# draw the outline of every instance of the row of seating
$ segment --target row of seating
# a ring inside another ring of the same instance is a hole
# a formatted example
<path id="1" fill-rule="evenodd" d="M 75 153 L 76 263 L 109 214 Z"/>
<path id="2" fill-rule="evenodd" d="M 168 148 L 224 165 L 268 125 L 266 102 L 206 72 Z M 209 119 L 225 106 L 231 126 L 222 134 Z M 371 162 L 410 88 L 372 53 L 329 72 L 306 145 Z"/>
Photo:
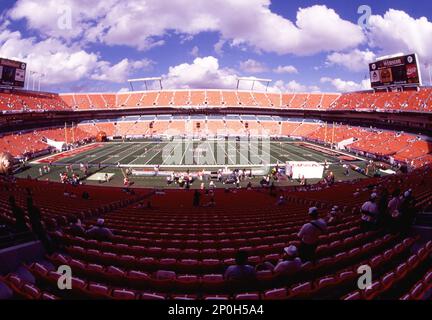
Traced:
<path id="1" fill-rule="evenodd" d="M 398 298 L 407 293 L 426 271 L 416 268 L 424 265 L 432 250 L 432 241 L 417 252 L 411 252 L 419 237 L 404 238 L 397 234 L 386 234 L 382 231 L 363 232 L 359 227 L 359 208 L 372 191 L 380 194 L 385 187 L 391 192 L 395 188 L 412 188 L 418 204 L 424 206 L 432 194 L 432 185 L 428 166 L 408 174 L 337 183 L 333 186 L 309 191 L 291 188 L 282 191 L 288 202 L 282 206 L 275 206 L 275 199 L 266 192 L 242 190 L 234 194 L 216 190 L 215 195 L 221 205 L 213 208 L 191 208 L 193 192 L 182 190 L 167 191 L 162 195 L 149 195 L 147 191 L 137 190 L 137 196 L 126 195 L 117 189 L 82 186 L 72 190 L 87 191 L 94 196 L 95 209 L 80 207 L 84 200 L 61 197 L 64 186 L 54 183 L 20 180 L 2 185 L 1 199 L 6 200 L 10 193 L 17 194 L 18 203 L 22 205 L 29 187 L 44 219 L 55 219 L 58 224 L 50 234 L 59 246 L 58 252 L 47 256 L 47 261 L 26 266 L 37 282 L 28 284 L 12 275 L 5 277 L 4 282 L 10 284 L 17 296 L 25 299 L 60 298 L 149 299 L 310 299 L 353 297 L 350 293 L 356 290 L 359 265 L 368 264 L 373 268 L 375 282 L 380 282 L 372 288 L 380 292 L 369 291 L 360 294 L 359 298 Z M 319 206 L 323 218 L 334 204 L 338 204 L 343 212 L 340 221 L 329 225 L 327 234 L 320 236 L 316 263 L 304 262 L 301 271 L 287 278 L 281 277 L 269 270 L 257 271 L 257 282 L 239 283 L 224 280 L 223 273 L 227 266 L 233 264 L 236 250 L 241 248 L 250 252 L 249 263 L 255 267 L 266 261 L 276 263 L 281 257 L 282 249 L 289 244 L 299 244 L 296 234 L 303 223 L 308 222 L 307 207 L 314 205 Z M 99 216 L 116 236 L 99 242 L 86 235 L 74 235 L 68 225 L 70 215 L 81 216 L 85 228 L 91 227 Z M 56 268 L 61 265 L 71 265 L 74 275 L 72 290 L 58 290 Z M 402 271 L 399 264 L 407 265 L 405 275 L 419 273 L 402 288 L 395 280 Z M 153 206 L 149 209 L 136 205 L 146 195 Z M 394 282 L 389 286 L 381 279 L 395 271 Z M 58 194 L 55 205 L 46 192 L 47 188 L 52 188 L 51 198 Z M 110 206 L 116 193 L 119 201 L 117 206 Z"/>
<path id="2" fill-rule="evenodd" d="M 70 110 L 70 108 L 64 100 L 60 98 L 57 94 L 43 93 L 38 93 L 22 91 L 15 91 L 11 92 L 7 91 L 0 91 L 0 112 L 4 113 L 19 112 L 35 112 L 58 111 Z"/>
<path id="3" fill-rule="evenodd" d="M 393 93 L 383 92 L 372 93 L 368 92 L 343 94 L 313 93 L 275 93 L 244 91 L 214 90 L 171 90 L 136 92 L 108 93 L 91 93 L 83 94 L 79 93 L 63 94 L 38 93 L 22 91 L 11 92 L 7 91 L 0 92 L 0 111 L 7 112 L 34 112 L 76 110 L 93 110 L 114 109 L 161 106 L 220 106 L 274 108 L 337 110 L 361 110 L 399 111 L 432 112 L 431 101 L 432 89 L 424 88 L 419 91 L 410 91 Z"/>
<path id="4" fill-rule="evenodd" d="M 432 89 L 428 88 L 423 88 L 419 91 L 392 92 L 360 93 L 350 93 L 342 95 L 339 99 L 332 104 L 330 110 L 345 110 L 368 111 L 375 110 L 385 112 L 391 112 L 395 111 L 402 112 L 423 112 L 427 113 L 432 112 Z"/>
<path id="5" fill-rule="evenodd" d="M 61 98 L 72 108 L 76 110 L 149 107 L 160 106 L 217 106 L 275 108 L 337 110 L 348 110 L 367 111 L 374 110 L 387 112 L 392 111 L 403 111 L 432 112 L 431 101 L 432 89 L 424 88 L 419 91 L 410 91 L 393 93 L 371 92 L 340 94 L 314 93 L 273 93 L 246 91 L 208 90 L 172 90 L 137 92 L 127 92 L 115 94 L 110 93 L 104 94 L 62 94 Z"/>
<path id="6" fill-rule="evenodd" d="M 339 98 L 340 94 L 314 93 L 301 94 L 283 93 L 274 93 L 243 91 L 213 90 L 164 90 L 162 91 L 128 92 L 113 94 L 60 94 L 61 98 L 72 108 L 78 110 L 120 108 L 129 108 L 163 106 L 220 106 L 276 108 L 293 108 L 298 109 L 303 108 L 320 109 L 324 110 L 330 108 L 331 104 Z"/>
<path id="7" fill-rule="evenodd" d="M 371 300 L 379 298 L 395 299 L 394 294 L 398 292 L 398 287 L 402 286 L 402 288 L 407 286 L 413 279 L 417 279 L 419 278 L 418 274 L 424 275 L 424 268 L 429 269 L 432 250 L 432 241 L 429 241 L 427 244 L 415 253 L 409 256 L 409 258 L 400 263 L 394 268 L 372 282 L 368 288 L 364 291 L 356 290 L 348 294 L 345 298 L 346 300 L 362 299 Z M 416 288 L 414 288 L 414 296 L 418 296 L 419 293 L 416 294 Z M 405 296 L 405 300 L 410 297 Z M 377 268 L 373 268 L 374 272 Z M 431 279 L 426 280 L 430 281 Z"/>

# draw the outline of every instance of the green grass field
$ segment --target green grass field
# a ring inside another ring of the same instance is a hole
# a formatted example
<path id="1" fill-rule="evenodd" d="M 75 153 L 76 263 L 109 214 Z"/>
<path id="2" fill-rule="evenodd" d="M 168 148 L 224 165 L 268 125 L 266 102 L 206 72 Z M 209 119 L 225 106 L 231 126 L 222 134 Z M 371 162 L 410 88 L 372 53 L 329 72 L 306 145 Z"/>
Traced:
<path id="1" fill-rule="evenodd" d="M 74 156 L 63 159 L 57 162 L 63 164 L 71 164 L 88 163 L 93 165 L 100 164 L 106 166 L 116 166 L 119 162 L 122 166 L 135 167 L 152 167 L 156 164 L 166 168 L 180 166 L 219 167 L 225 165 L 230 167 L 247 166 L 256 166 L 262 164 L 281 164 L 287 161 L 293 161 L 340 162 L 336 158 L 301 147 L 292 142 L 271 142 L 268 148 L 262 147 L 258 141 L 258 152 L 254 153 L 247 142 L 225 142 L 219 143 L 211 141 L 175 141 L 169 142 L 113 142 L 105 143 L 103 147 L 87 151 Z M 166 156 L 176 154 L 180 155 L 173 164 Z M 167 153 L 164 157 L 164 148 Z"/>
<path id="2" fill-rule="evenodd" d="M 50 158 L 37 159 L 30 164 L 30 168 L 18 174 L 18 176 L 52 180 L 59 181 L 59 173 L 64 171 L 66 165 L 73 165 L 73 170 L 83 176 L 79 169 L 80 162 L 90 166 L 88 177 L 97 172 L 113 174 L 111 181 L 103 185 L 118 186 L 122 185 L 123 179 L 122 169 L 118 168 L 118 163 L 122 168 L 145 169 L 152 169 L 155 165 L 159 165 L 161 171 L 167 170 L 174 171 L 200 171 L 204 169 L 211 171 L 227 167 L 231 169 L 270 168 L 278 163 L 282 165 L 289 161 L 313 161 L 321 163 L 326 161 L 330 166 L 329 170 L 333 171 L 337 180 L 364 178 L 365 176 L 353 171 L 347 177 L 343 173 L 343 169 L 336 155 L 331 156 L 299 145 L 292 141 L 275 142 L 265 141 L 218 141 L 175 140 L 171 141 L 143 141 L 109 142 L 98 145 L 92 149 L 74 150 L 73 156 L 67 153 L 57 154 Z M 135 176 L 131 178 L 135 186 L 142 187 L 166 187 L 165 177 L 143 177 Z M 48 161 L 52 161 L 52 169 L 50 173 L 39 175 L 39 168 Z M 359 166 L 364 167 L 364 161 L 360 160 L 352 162 Z M 84 180 L 87 184 L 98 184 L 98 181 Z M 292 185 L 298 182 L 283 182 L 282 185 Z M 260 177 L 256 177 L 252 183 L 258 183 Z M 318 182 L 317 178 L 310 181 L 310 183 Z M 200 187 L 198 184 L 191 187 Z"/>

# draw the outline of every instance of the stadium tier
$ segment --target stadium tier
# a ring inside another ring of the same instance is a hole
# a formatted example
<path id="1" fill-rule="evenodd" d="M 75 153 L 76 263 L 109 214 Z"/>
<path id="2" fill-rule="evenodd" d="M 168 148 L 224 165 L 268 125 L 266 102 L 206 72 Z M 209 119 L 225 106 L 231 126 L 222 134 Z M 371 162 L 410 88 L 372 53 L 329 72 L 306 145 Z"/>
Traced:
<path id="1" fill-rule="evenodd" d="M 0 108 L 3 123 L 21 126 L 16 130 L 4 129 L 0 136 L 0 267 L 0 299 L 119 299 L 194 300 L 365 299 L 420 300 L 429 299 L 432 288 L 432 241 L 429 230 L 432 205 L 432 142 L 428 136 L 401 131 L 390 123 L 384 128 L 333 121 L 330 114 L 343 110 L 365 112 L 376 118 L 398 112 L 410 117 L 415 112 L 426 118 L 432 107 L 432 88 L 418 91 L 395 93 L 351 93 L 347 94 L 295 93 L 282 94 L 247 91 L 213 90 L 171 90 L 112 93 L 45 94 L 21 91 L 0 93 Z M 373 271 L 372 283 L 363 289 L 358 286 L 359 269 L 367 266 Z M 63 276 L 59 270 L 65 266 L 71 270 L 70 290 L 63 290 L 59 285 Z M 179 163 L 169 164 L 168 158 L 176 153 Z M 256 166 L 253 149 L 263 160 Z M 292 118 L 280 112 L 288 109 L 294 112 Z M 33 117 L 44 111 L 47 119 Z M 318 111 L 312 118 L 304 110 Z M 222 113 L 214 110 L 236 108 Z M 249 149 L 255 141 L 260 147 Z"/>
<path id="2" fill-rule="evenodd" d="M 301 191 L 282 191 L 288 202 L 283 206 L 275 206 L 274 199 L 265 191 L 240 191 L 236 194 L 214 191 L 219 205 L 213 208 L 190 208 L 188 204 L 194 194 L 177 191 L 149 195 L 145 190 L 130 196 L 114 188 L 109 190 L 96 187 L 68 188 L 58 184 L 31 181 L 3 182 L 1 197 L 2 208 L 1 219 L 12 224 L 15 219 L 8 209 L 7 198 L 13 192 L 19 205 L 23 205 L 27 193 L 31 192 L 35 203 L 41 208 L 43 222 L 59 251 L 48 253 L 43 261 L 25 264 L 25 268 L 19 272 L 6 275 L 1 280 L 11 288 L 16 297 L 27 299 L 59 299 L 63 298 L 114 299 L 312 299 L 420 299 L 431 287 L 431 273 L 429 257 L 432 252 L 432 242 L 427 242 L 415 251 L 411 251 L 418 238 L 414 236 L 388 233 L 383 230 L 362 231 L 359 211 L 361 204 L 369 198 L 372 188 L 379 194 L 385 188 L 412 189 L 419 207 L 431 202 L 432 181 L 429 175 L 424 177 L 425 168 L 402 177 L 396 176 L 338 184 L 329 189 L 305 193 Z M 314 205 L 323 213 L 336 204 L 341 207 L 342 217 L 335 223 L 330 223 L 326 234 L 321 236 L 314 263 L 305 262 L 297 273 L 285 278 L 269 270 L 257 271 L 256 281 L 228 281 L 223 274 L 227 267 L 235 263 L 234 259 L 237 249 L 249 252 L 248 264 L 255 267 L 265 262 L 275 263 L 282 258 L 283 249 L 288 243 L 299 246 L 297 233 L 302 224 L 308 221 L 307 208 Z M 83 228 L 92 227 L 102 215 L 105 219 L 105 225 L 114 235 L 108 240 L 95 239 L 91 236 L 77 232 L 71 223 L 77 217 L 83 220 Z M 370 289 L 362 292 L 356 288 L 358 265 L 370 264 L 374 271 L 374 282 Z M 57 285 L 60 276 L 56 271 L 60 265 L 69 265 L 74 271 L 72 290 L 60 290 Z M 84 190 L 91 194 L 90 200 L 81 200 L 70 195 Z M 139 205 L 144 199 L 151 202 L 151 208 Z M 45 193 L 46 187 L 51 190 L 50 196 Z"/>
<path id="3" fill-rule="evenodd" d="M 23 91 L 16 91 L 12 92 L 6 91 L 0 93 L 0 109 L 3 113 L 14 112 L 54 111 L 71 110 L 94 110 L 159 107 L 246 107 L 280 109 L 341 110 L 356 110 L 360 111 L 369 110 L 379 111 L 432 112 L 432 89 L 424 88 L 417 91 L 412 91 L 392 93 L 371 93 L 367 92 L 342 94 L 310 93 L 284 94 L 244 91 L 210 90 L 145 91 L 147 92 L 63 94 L 59 95 L 53 94 L 27 93 Z"/>
<path id="4" fill-rule="evenodd" d="M 356 110 L 403 111 L 432 112 L 432 89 L 421 89 L 423 90 L 399 93 L 377 93 L 335 94 L 304 93 L 294 94 L 259 93 L 246 91 L 209 90 L 155 91 L 135 93 L 99 94 L 65 94 L 60 96 L 69 107 L 75 110 L 103 109 L 112 108 L 140 108 L 162 106 L 182 107 L 186 106 L 195 107 L 211 106 L 216 107 L 252 107 L 261 108 L 339 110 L 349 109 Z"/>

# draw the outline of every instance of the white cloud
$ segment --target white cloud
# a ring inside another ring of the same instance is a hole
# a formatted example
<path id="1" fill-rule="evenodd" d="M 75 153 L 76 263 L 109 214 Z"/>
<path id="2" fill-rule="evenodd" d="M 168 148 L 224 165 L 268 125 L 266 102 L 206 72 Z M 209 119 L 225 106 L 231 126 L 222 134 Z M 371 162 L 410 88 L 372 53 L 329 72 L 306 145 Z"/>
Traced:
<path id="1" fill-rule="evenodd" d="M 390 9 L 383 16 L 375 15 L 371 16 L 369 23 L 369 32 L 367 33 L 370 46 L 375 48 L 379 48 L 383 54 L 392 54 L 398 52 L 411 53 L 416 52 L 423 63 L 432 63 L 432 30 L 432 22 L 425 17 L 416 19 L 410 16 L 405 12 L 400 10 Z"/>
<path id="2" fill-rule="evenodd" d="M 363 71 L 367 71 L 369 63 L 373 62 L 376 58 L 375 53 L 369 50 L 362 51 L 358 49 L 353 50 L 345 53 L 336 52 L 331 54 L 327 56 L 326 65 L 338 65 L 342 66 L 351 71 L 358 72 Z"/>
<path id="3" fill-rule="evenodd" d="M 190 52 L 190 55 L 194 57 L 198 57 L 199 53 L 199 48 L 196 46 L 194 46 Z"/>
<path id="4" fill-rule="evenodd" d="M 298 72 L 297 68 L 291 65 L 286 65 L 288 66 L 278 66 L 277 68 L 273 69 L 273 72 L 280 74 L 284 73 L 293 74 L 297 74 Z"/>
<path id="5" fill-rule="evenodd" d="M 288 54 L 308 55 L 324 51 L 339 51 L 355 47 L 366 40 L 359 26 L 340 17 L 334 10 L 321 5 L 298 9 L 295 23 L 270 11 L 271 0 L 149 0 L 145 1 L 137 0 L 124 1 L 106 0 L 63 0 L 65 10 L 59 7 L 58 0 L 18 0 L 10 14 L 13 19 L 26 19 L 29 27 L 40 31 L 49 36 L 93 42 L 98 41 L 111 45 L 127 45 L 143 50 L 164 44 L 163 38 L 170 30 L 180 34 L 194 35 L 207 31 L 218 32 L 224 41 L 230 41 L 231 45 L 240 46 L 247 45 L 261 51 Z M 71 14 L 72 28 L 67 30 L 60 28 L 58 22 L 69 10 Z M 216 49 L 221 50 L 221 42 Z"/>
<path id="6" fill-rule="evenodd" d="M 328 83 L 332 85 L 337 91 L 342 92 L 348 92 L 366 90 L 370 89 L 370 81 L 365 79 L 360 83 L 358 83 L 354 81 L 349 81 L 343 80 L 339 78 L 334 78 L 324 77 L 320 79 L 321 83 Z"/>
<path id="7" fill-rule="evenodd" d="M 169 88 L 222 88 L 235 88 L 237 76 L 235 75 L 234 71 L 226 68 L 220 68 L 218 59 L 209 55 L 208 57 L 198 58 L 194 59 L 193 63 L 184 63 L 176 66 L 170 67 L 167 74 L 163 76 L 164 82 L 164 87 Z"/>
<path id="8" fill-rule="evenodd" d="M 91 78 L 93 79 L 114 82 L 121 82 L 127 79 L 128 75 L 135 70 L 145 69 L 151 66 L 152 62 L 148 60 L 144 59 L 140 61 L 129 61 L 127 58 L 114 65 L 109 62 L 102 60 L 98 54 L 86 51 L 76 46 L 68 45 L 57 39 L 50 38 L 39 41 L 35 38 L 24 38 L 20 32 L 13 32 L 5 28 L 0 29 L 0 56 L 6 57 L 23 61 L 28 63 L 28 69 L 45 75 L 41 79 L 41 83 L 46 84 L 55 84 L 72 82 Z"/>
<path id="9" fill-rule="evenodd" d="M 97 66 L 98 62 L 98 57 L 96 54 L 87 52 L 78 48 L 68 47 L 59 41 L 54 39 L 47 39 L 39 42 L 34 38 L 23 38 L 20 32 L 14 32 L 4 29 L 0 34 L 0 56 L 6 57 L 23 61 L 28 63 L 29 70 L 44 74 L 46 75 L 40 81 L 44 83 L 51 84 L 75 81 L 88 77 Z"/>
<path id="10" fill-rule="evenodd" d="M 245 72 L 247 73 L 254 74 L 266 72 L 268 69 L 264 64 L 258 61 L 252 59 L 248 59 L 248 60 L 240 62 L 240 69 Z"/>
<path id="11" fill-rule="evenodd" d="M 197 88 L 202 89 L 206 88 L 229 89 L 235 89 L 237 85 L 237 76 L 235 70 L 227 68 L 221 68 L 218 59 L 212 56 L 197 58 L 191 63 L 185 63 L 175 66 L 169 68 L 169 72 L 163 76 L 163 83 L 165 88 L 172 88 L 176 89 L 183 88 Z M 303 85 L 294 80 L 287 83 L 280 80 L 272 84 L 267 89 L 270 92 L 298 92 L 319 91 L 319 88 L 315 86 L 309 86 Z M 246 90 L 251 90 L 251 82 L 241 80 L 239 89 Z M 266 91 L 266 85 L 260 82 L 255 82 L 254 90 L 259 91 Z M 251 80 L 256 79 L 255 77 L 246 77 Z"/>
<path id="12" fill-rule="evenodd" d="M 96 74 L 92 75 L 92 79 L 97 80 L 114 82 L 118 83 L 125 82 L 130 74 L 138 70 L 144 71 L 145 70 L 149 70 L 153 64 L 153 62 L 147 59 L 145 59 L 138 61 L 130 61 L 125 58 L 118 63 L 114 65 L 112 65 L 106 61 L 100 62 L 99 67 Z"/>
<path id="13" fill-rule="evenodd" d="M 226 41 L 227 40 L 225 40 L 221 38 L 222 39 L 219 39 L 217 43 L 214 46 L 214 50 L 217 55 L 222 56 L 224 52 L 223 51 L 223 46 L 225 45 Z"/>
<path id="14" fill-rule="evenodd" d="M 279 80 L 274 83 L 274 85 L 270 87 L 268 91 L 273 92 L 316 92 L 320 91 L 320 88 L 316 86 L 310 86 L 304 85 L 294 80 L 292 80 L 287 83 L 281 80 Z"/>

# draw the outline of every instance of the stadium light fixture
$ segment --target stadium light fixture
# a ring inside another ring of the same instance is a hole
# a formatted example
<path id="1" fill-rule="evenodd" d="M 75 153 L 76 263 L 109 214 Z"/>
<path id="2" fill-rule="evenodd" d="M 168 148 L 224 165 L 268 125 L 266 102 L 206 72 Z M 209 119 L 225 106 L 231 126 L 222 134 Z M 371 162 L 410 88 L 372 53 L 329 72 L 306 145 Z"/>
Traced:
<path id="1" fill-rule="evenodd" d="M 134 91 L 133 83 L 145 82 L 144 83 L 146 90 L 148 90 L 148 82 L 159 82 L 160 87 L 161 91 L 163 89 L 162 82 L 162 77 L 149 77 L 145 78 L 129 79 L 127 80 L 130 85 L 132 91 Z"/>
<path id="2" fill-rule="evenodd" d="M 41 91 L 41 78 L 46 76 L 44 75 L 46 74 L 41 73 L 37 74 L 39 75 L 38 80 L 38 91 Z"/>
<path id="3" fill-rule="evenodd" d="M 426 65 L 427 69 L 428 69 L 429 77 L 429 85 L 432 86 L 432 73 L 431 69 L 432 67 L 432 63 L 431 65 L 430 63 Z"/>
<path id="4" fill-rule="evenodd" d="M 240 81 L 245 81 L 252 82 L 251 89 L 251 91 L 253 91 L 255 84 L 255 82 L 261 82 L 266 83 L 266 92 L 267 90 L 269 85 L 272 81 L 272 79 L 257 78 L 251 77 L 238 77 L 237 80 L 237 90 L 239 89 Z"/>

